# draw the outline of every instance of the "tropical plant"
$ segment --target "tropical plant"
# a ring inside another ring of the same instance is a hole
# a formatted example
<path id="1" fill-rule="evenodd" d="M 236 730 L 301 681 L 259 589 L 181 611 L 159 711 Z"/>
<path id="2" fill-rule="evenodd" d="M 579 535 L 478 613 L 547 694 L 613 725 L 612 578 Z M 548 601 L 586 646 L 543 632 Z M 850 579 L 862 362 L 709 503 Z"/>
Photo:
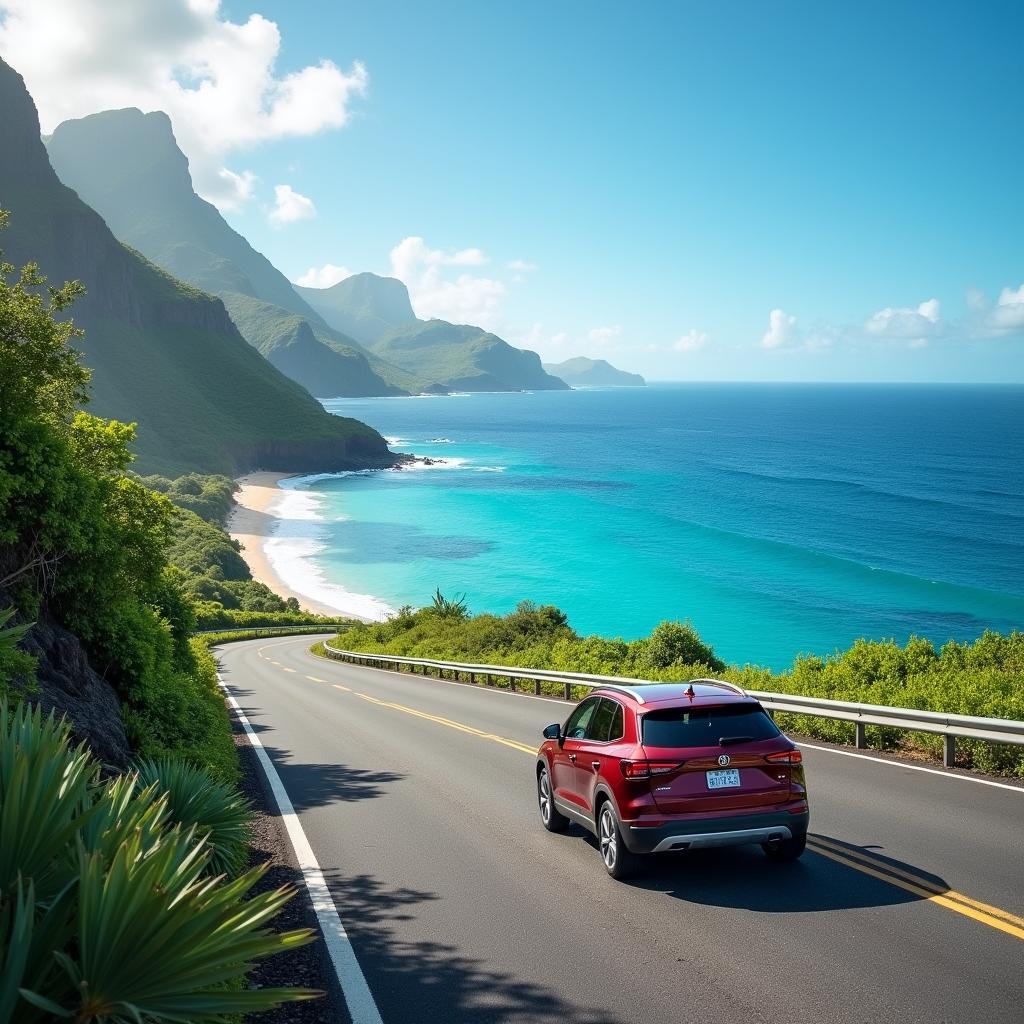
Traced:
<path id="1" fill-rule="evenodd" d="M 233 787 L 216 780 L 203 768 L 169 757 L 141 761 L 136 767 L 140 784 L 155 786 L 158 793 L 165 795 L 170 819 L 186 828 L 194 827 L 196 838 L 205 842 L 210 854 L 206 867 L 210 873 L 236 875 L 246 865 L 248 854 L 248 828 L 252 818 L 251 806 Z"/>
<path id="2" fill-rule="evenodd" d="M 209 874 L 213 851 L 197 826 L 176 823 L 174 810 L 158 782 L 144 787 L 135 773 L 104 781 L 98 763 L 83 747 L 71 748 L 67 724 L 20 703 L 12 708 L 0 700 L 0 1002 L 0 1021 L 23 1024 L 58 1018 L 81 1024 L 122 1024 L 126 1022 L 223 1022 L 238 1014 L 269 1009 L 284 1001 L 315 997 L 308 989 L 248 989 L 244 978 L 255 961 L 311 941 L 308 929 L 279 934 L 265 927 L 292 895 L 290 887 L 249 896 L 266 868 L 256 868 L 230 880 Z"/>
<path id="3" fill-rule="evenodd" d="M 431 610 L 434 614 L 442 618 L 462 621 L 469 617 L 468 608 L 464 593 L 451 599 L 444 596 L 438 587 L 433 597 Z"/>

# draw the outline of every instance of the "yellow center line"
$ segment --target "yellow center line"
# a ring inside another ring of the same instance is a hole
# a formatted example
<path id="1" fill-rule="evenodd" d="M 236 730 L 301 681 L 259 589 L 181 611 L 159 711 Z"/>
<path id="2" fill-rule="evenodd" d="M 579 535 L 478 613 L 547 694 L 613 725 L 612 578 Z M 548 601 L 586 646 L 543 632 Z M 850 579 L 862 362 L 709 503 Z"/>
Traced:
<path id="1" fill-rule="evenodd" d="M 422 718 L 481 738 L 490 740 L 531 755 L 536 753 L 536 749 L 519 742 L 438 716 L 399 704 L 382 701 L 368 695 L 357 692 L 357 696 L 375 704 Z"/>
<path id="2" fill-rule="evenodd" d="M 1024 937 L 1024 919 L 1005 910 L 972 898 L 964 894 L 876 858 L 866 851 L 851 849 L 820 836 L 810 836 L 807 842 L 818 852 L 830 852 L 861 862 L 888 874 L 896 876 L 927 890 L 933 895 L 967 905 L 985 914 L 999 918 L 1021 931 L 1021 937 Z"/>
<path id="3" fill-rule="evenodd" d="M 283 671 L 291 673 L 295 673 L 296 671 L 295 669 L 291 668 L 282 665 L 278 665 Z"/>
<path id="4" fill-rule="evenodd" d="M 351 688 L 338 684 L 331 684 L 337 689 L 347 692 L 352 692 Z"/>
<path id="5" fill-rule="evenodd" d="M 310 675 L 306 675 L 305 678 L 313 682 L 322 683 L 326 682 L 326 680 L 316 677 Z"/>
<path id="6" fill-rule="evenodd" d="M 930 880 L 905 870 L 874 859 L 864 852 L 851 850 L 821 837 L 810 836 L 807 845 L 817 854 L 918 896 L 937 905 L 1024 941 L 1024 920 L 1009 912 L 973 899 L 954 890 L 946 890 Z M 537 753 L 534 747 L 436 715 L 396 703 L 381 700 L 364 693 L 356 692 L 357 696 L 378 706 L 398 711 L 454 729 L 467 734 L 492 741 L 533 756 Z M 349 688 L 334 684 L 336 688 L 352 692 Z"/>
<path id="7" fill-rule="evenodd" d="M 808 844 L 815 853 L 919 896 L 924 899 L 1012 936 L 1024 940 L 1024 927 L 1020 927 L 1003 918 L 1014 917 L 1004 911 L 999 911 L 999 915 L 985 912 L 935 892 L 932 888 L 925 888 L 926 881 L 921 879 L 916 883 L 908 881 L 886 870 L 877 870 L 865 863 L 843 856 L 824 846 L 817 843 L 812 839 Z"/>

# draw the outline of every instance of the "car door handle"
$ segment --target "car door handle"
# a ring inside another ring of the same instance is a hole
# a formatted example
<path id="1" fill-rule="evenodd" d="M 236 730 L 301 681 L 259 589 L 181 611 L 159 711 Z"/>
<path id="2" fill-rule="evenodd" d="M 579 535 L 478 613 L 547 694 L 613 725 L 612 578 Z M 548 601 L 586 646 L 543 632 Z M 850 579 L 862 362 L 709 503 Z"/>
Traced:
<path id="1" fill-rule="evenodd" d="M 577 755 L 574 753 L 569 753 L 568 756 L 568 760 L 571 762 L 575 762 L 577 759 Z"/>
<path id="2" fill-rule="evenodd" d="M 591 762 L 592 767 L 595 771 L 599 771 L 601 767 L 601 762 L 597 760 Z"/>

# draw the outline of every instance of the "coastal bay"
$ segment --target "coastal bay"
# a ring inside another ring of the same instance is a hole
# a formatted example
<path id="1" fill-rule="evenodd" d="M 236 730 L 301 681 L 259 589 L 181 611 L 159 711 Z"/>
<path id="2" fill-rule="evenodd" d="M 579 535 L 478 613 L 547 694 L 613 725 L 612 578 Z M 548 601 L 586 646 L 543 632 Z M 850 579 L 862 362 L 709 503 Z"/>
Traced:
<path id="1" fill-rule="evenodd" d="M 636 638 L 664 619 L 688 619 L 725 660 L 783 668 L 799 653 L 827 654 L 863 638 L 973 640 L 987 628 L 1010 631 L 1024 622 L 1024 562 L 1018 537 L 1024 513 L 1024 391 L 1018 388 L 750 385 L 657 385 L 644 389 L 327 401 L 328 409 L 365 420 L 390 438 L 392 448 L 441 461 L 414 469 L 285 479 L 287 524 L 276 531 L 275 569 L 290 591 L 378 618 L 403 604 L 426 605 L 437 586 L 446 594 L 465 594 L 473 612 L 508 612 L 522 598 L 560 606 L 580 632 Z M 953 435 L 938 428 L 952 417 L 963 427 Z"/>

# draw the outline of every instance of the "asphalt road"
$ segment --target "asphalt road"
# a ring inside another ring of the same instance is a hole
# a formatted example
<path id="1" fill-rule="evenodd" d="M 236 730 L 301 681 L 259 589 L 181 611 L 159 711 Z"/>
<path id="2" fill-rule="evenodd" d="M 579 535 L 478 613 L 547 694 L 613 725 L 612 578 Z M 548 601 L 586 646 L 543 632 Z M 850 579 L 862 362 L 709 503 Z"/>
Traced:
<path id="1" fill-rule="evenodd" d="M 533 755 L 543 727 L 568 715 L 565 703 L 334 663 L 309 654 L 310 636 L 229 644 L 218 650 L 223 678 L 271 755 L 325 875 L 385 1024 L 556 1023 L 647 1024 L 787 1022 L 1014 1022 L 1024 1020 L 1024 792 L 805 747 L 814 845 L 796 865 L 774 865 L 756 848 L 702 851 L 653 859 L 646 874 L 625 885 L 606 876 L 593 841 L 575 826 L 565 835 L 548 834 L 541 826 L 535 800 Z"/>

